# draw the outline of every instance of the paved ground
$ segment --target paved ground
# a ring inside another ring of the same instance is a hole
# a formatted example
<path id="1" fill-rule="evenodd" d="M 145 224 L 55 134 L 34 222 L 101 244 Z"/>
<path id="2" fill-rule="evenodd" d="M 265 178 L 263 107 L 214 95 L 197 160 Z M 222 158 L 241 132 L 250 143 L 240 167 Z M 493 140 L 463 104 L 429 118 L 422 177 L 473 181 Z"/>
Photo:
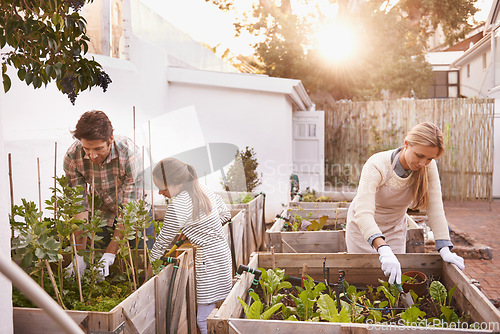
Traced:
<path id="1" fill-rule="evenodd" d="M 487 260 L 465 259 L 466 266 L 465 271 L 468 277 L 478 280 L 481 284 L 482 290 L 489 299 L 498 307 L 500 307 L 500 199 L 495 199 L 492 203 L 481 201 L 445 201 L 444 203 L 446 216 L 450 226 L 454 226 L 458 229 L 466 233 L 479 243 L 492 247 L 493 256 L 493 260 Z"/>

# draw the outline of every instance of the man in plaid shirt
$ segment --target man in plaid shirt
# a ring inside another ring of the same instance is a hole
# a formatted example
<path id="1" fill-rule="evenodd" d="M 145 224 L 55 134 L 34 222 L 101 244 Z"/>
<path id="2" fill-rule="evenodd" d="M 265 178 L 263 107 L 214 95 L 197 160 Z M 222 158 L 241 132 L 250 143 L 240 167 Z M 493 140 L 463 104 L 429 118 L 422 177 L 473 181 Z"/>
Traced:
<path id="1" fill-rule="evenodd" d="M 115 221 L 120 206 L 143 197 L 143 179 L 142 160 L 138 149 L 128 137 L 114 136 L 111 123 L 105 112 L 93 110 L 83 114 L 77 123 L 76 128 L 72 131 L 73 137 L 77 139 L 69 148 L 64 158 L 63 168 L 69 180 L 69 186 L 74 187 L 80 185 L 84 188 L 84 199 L 94 186 L 94 193 L 99 196 L 102 203 L 100 207 L 96 208 L 102 212 L 101 218 L 108 221 L 108 226 L 114 228 L 113 237 L 122 237 L 118 229 L 114 229 Z M 108 234 L 104 233 L 104 242 L 108 245 L 101 259 L 103 266 L 101 270 L 102 278 L 109 275 L 109 266 L 113 264 L 118 248 L 117 242 Z M 86 265 L 82 256 L 77 255 L 79 273 L 83 275 Z M 87 240 L 85 236 L 77 239 L 77 249 L 85 249 Z M 89 206 L 86 200 L 86 211 L 76 216 L 77 219 L 89 219 Z M 68 269 L 70 275 L 74 273 L 73 264 L 69 264 Z M 77 238 L 80 233 L 74 233 Z"/>

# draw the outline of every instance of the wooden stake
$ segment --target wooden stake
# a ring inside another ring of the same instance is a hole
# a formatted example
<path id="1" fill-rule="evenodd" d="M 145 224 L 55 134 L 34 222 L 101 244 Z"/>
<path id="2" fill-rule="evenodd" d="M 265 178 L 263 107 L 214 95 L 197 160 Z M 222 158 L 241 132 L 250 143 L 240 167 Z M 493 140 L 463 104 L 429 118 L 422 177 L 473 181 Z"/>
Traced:
<path id="1" fill-rule="evenodd" d="M 134 269 L 132 256 L 128 240 L 127 243 L 128 252 L 130 261 L 130 262 L 132 274 L 133 279 L 134 291 L 137 290 L 137 286 L 135 274 L 135 270 Z"/>
<path id="2" fill-rule="evenodd" d="M 57 199 L 57 142 L 55 142 L 54 151 L 54 223 L 58 222 L 57 221 L 58 206 Z M 63 276 L 62 259 L 58 259 L 58 272 L 59 282 L 61 289 L 62 292 L 63 288 Z M 58 233 L 58 237 L 61 247 L 62 245 L 62 239 L 60 233 Z"/>
<path id="3" fill-rule="evenodd" d="M 92 170 L 91 199 L 91 214 L 90 219 L 93 220 L 94 218 L 94 214 L 95 194 L 94 186 L 95 184 L 94 171 Z M 90 244 L 91 249 L 90 258 L 90 262 L 93 267 L 94 264 L 94 248 L 95 244 L 94 242 L 95 236 L 95 232 L 93 227 L 93 230 L 91 234 L 91 246 Z"/>
<path id="4" fill-rule="evenodd" d="M 77 258 L 76 258 L 78 254 L 77 253 L 75 236 L 73 232 L 71 235 L 73 247 L 74 255 L 74 262 L 75 274 L 77 278 L 78 285 L 80 298 L 80 302 L 83 302 L 83 298 L 81 282 L 78 263 Z"/>
<path id="5" fill-rule="evenodd" d="M 8 156 L 9 176 L 10 191 L 11 209 L 11 219 L 15 218 L 14 217 L 14 207 L 13 188 L 12 169 L 11 153 L 9 153 Z M 11 237 L 13 240 L 14 236 L 14 229 L 15 228 L 11 227 Z"/>
<path id="6" fill-rule="evenodd" d="M 37 160 L 38 178 L 38 187 L 39 203 L 39 207 L 40 213 L 42 210 L 41 193 L 41 188 L 40 171 L 40 166 L 39 159 L 37 156 Z M 42 214 L 40 217 L 40 223 L 42 223 Z"/>
<path id="7" fill-rule="evenodd" d="M 154 200 L 153 181 L 153 166 L 152 155 L 151 140 L 151 136 L 150 121 L 148 121 L 149 141 L 150 162 L 151 176 L 150 180 L 151 186 L 151 199 L 152 209 L 152 213 L 153 219 L 155 216 L 155 209 Z"/>
<path id="8" fill-rule="evenodd" d="M 134 153 L 134 157 L 135 157 L 137 153 L 136 150 L 136 119 L 135 110 L 135 106 L 133 106 L 133 135 Z M 135 199 L 137 202 L 137 184 L 136 182 L 134 183 L 135 189 Z"/>
<path id="9" fill-rule="evenodd" d="M 49 263 L 47 259 L 44 260 L 47 271 L 49 274 L 50 279 L 58 302 L 60 306 L 64 309 L 66 309 L 60 296 L 59 291 L 56 284 L 53 273 L 50 267 Z"/>

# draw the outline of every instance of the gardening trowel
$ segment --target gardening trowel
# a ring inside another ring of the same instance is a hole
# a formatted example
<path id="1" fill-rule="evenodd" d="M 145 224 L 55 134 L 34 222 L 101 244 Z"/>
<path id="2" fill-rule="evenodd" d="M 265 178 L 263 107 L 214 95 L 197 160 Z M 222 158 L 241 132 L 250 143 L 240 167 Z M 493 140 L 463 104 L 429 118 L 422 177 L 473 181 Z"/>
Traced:
<path id="1" fill-rule="evenodd" d="M 414 303 L 413 299 L 410 293 L 405 293 L 401 285 L 402 284 L 399 284 L 395 283 L 395 285 L 398 290 L 400 294 L 400 298 L 402 303 L 405 308 L 407 308 L 411 307 Z"/>

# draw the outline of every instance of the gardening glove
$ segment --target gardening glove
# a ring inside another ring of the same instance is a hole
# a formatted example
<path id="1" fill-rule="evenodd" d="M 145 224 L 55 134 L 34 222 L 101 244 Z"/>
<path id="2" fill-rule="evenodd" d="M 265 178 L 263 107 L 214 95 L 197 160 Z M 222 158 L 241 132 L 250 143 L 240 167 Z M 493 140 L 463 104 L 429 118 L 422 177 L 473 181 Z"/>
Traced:
<path id="1" fill-rule="evenodd" d="M 443 260 L 446 262 L 454 264 L 460 269 L 462 270 L 465 268 L 464 259 L 456 254 L 451 252 L 449 247 L 445 246 L 440 249 L 439 252 Z"/>
<path id="2" fill-rule="evenodd" d="M 84 274 L 84 270 L 86 269 L 86 264 L 84 260 L 84 257 L 80 255 L 76 255 L 75 260 L 77 263 L 79 274 L 81 278 Z M 65 269 L 66 275 L 69 276 L 73 276 L 75 275 L 75 271 L 73 262 L 71 262 Z"/>
<path id="3" fill-rule="evenodd" d="M 392 251 L 389 245 L 383 245 L 378 247 L 377 252 L 380 254 L 379 259 L 381 263 L 381 268 L 386 276 L 390 276 L 388 282 L 391 284 L 401 284 L 401 267 L 400 263 L 397 258 Z"/>
<path id="4" fill-rule="evenodd" d="M 116 255 L 111 253 L 104 253 L 99 262 L 100 267 L 98 269 L 99 275 L 102 280 L 109 275 L 109 268 L 114 262 Z"/>

